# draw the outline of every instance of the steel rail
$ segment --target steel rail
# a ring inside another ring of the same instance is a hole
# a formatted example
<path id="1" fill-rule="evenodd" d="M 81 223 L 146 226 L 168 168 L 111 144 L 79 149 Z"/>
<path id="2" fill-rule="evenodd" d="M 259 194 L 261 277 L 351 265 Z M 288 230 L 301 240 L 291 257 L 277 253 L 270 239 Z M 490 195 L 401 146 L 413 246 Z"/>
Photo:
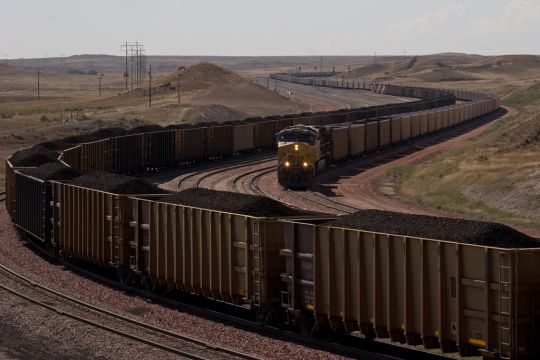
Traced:
<path id="1" fill-rule="evenodd" d="M 39 284 L 16 272 L 0 264 L 0 271 L 5 273 L 21 282 L 25 282 L 30 286 L 50 295 L 54 296 L 95 312 L 139 327 L 148 330 L 180 340 L 204 347 L 210 350 L 244 359 L 254 360 L 259 358 L 240 352 L 213 344 L 184 335 L 141 322 L 74 298 L 47 287 Z M 195 355 L 164 345 L 123 332 L 67 312 L 63 311 L 37 300 L 31 298 L 1 284 L 0 286 L 5 290 L 48 309 L 110 332 L 115 333 L 163 350 L 194 359 L 205 359 Z"/>
<path id="2" fill-rule="evenodd" d="M 246 159 L 239 162 L 229 161 L 233 159 L 222 160 L 214 164 L 214 166 L 210 163 L 201 163 L 201 167 L 204 169 L 197 170 L 196 168 L 194 172 L 185 174 L 185 176 L 180 179 L 177 185 L 178 190 L 182 184 L 189 179 L 202 174 L 206 172 L 211 172 L 214 174 L 224 170 L 238 168 L 254 162 L 269 159 L 275 158 L 276 156 L 272 154 L 263 154 L 265 155 L 258 156 L 251 159 Z M 200 185 L 201 180 L 199 179 L 196 184 Z"/>
<path id="3" fill-rule="evenodd" d="M 235 192 L 239 192 L 238 182 L 242 179 L 251 175 L 259 173 L 263 173 L 265 174 L 271 172 L 277 168 L 276 164 L 271 165 L 249 171 L 239 175 L 234 178 L 232 184 L 235 191 Z M 262 195 L 258 192 L 254 190 L 250 186 L 251 190 L 255 191 L 257 195 Z M 250 185 L 252 182 L 251 180 Z"/>

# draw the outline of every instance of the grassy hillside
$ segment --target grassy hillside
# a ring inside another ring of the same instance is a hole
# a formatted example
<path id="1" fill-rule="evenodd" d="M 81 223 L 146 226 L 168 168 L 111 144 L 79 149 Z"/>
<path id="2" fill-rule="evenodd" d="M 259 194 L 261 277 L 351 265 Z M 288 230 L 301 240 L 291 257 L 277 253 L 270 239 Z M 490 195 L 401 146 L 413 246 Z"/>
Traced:
<path id="1" fill-rule="evenodd" d="M 473 139 L 465 146 L 437 157 L 414 168 L 394 169 L 392 173 L 401 177 L 397 190 L 403 195 L 421 204 L 483 219 L 540 229 L 540 81 L 533 85 L 513 92 L 503 99 L 503 103 L 519 110 L 519 114 L 500 119 L 491 124 L 483 136 Z"/>

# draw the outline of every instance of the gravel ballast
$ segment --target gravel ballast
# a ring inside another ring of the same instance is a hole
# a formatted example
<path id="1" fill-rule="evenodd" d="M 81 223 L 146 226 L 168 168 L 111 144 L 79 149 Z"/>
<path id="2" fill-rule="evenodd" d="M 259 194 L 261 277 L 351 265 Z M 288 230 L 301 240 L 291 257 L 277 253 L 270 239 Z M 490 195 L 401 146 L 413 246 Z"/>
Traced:
<path id="1" fill-rule="evenodd" d="M 139 297 L 131 296 L 122 291 L 118 291 L 94 282 L 67 270 L 62 266 L 51 264 L 26 246 L 13 226 L 4 206 L 0 207 L 0 263 L 28 277 L 34 281 L 81 300 L 134 318 L 156 326 L 174 331 L 203 340 L 252 354 L 265 359 L 343 359 L 344 357 L 321 350 L 311 348 L 288 341 L 285 335 L 281 338 L 273 338 L 248 330 L 193 314 L 183 309 L 175 309 L 159 305 Z M 27 308 L 15 313 L 7 304 L 5 313 L 18 318 L 16 328 L 45 343 L 52 343 L 55 347 L 66 349 L 66 354 L 74 355 L 70 350 L 77 346 L 83 351 L 90 351 L 95 358 L 136 359 L 156 358 L 156 353 L 115 339 L 109 334 L 104 335 L 108 340 L 97 339 L 79 327 L 73 327 L 68 318 L 60 319 L 58 323 L 45 320 L 41 322 L 35 321 L 47 315 L 44 311 Z M 47 348 L 43 346 L 42 351 L 47 352 Z"/>
<path id="2" fill-rule="evenodd" d="M 344 216 L 337 220 L 326 222 L 325 225 L 407 236 L 426 238 L 464 243 L 507 248 L 525 248 L 540 247 L 540 239 L 533 238 L 505 225 L 488 222 L 408 214 L 377 210 L 361 210 L 356 213 Z"/>
<path id="3" fill-rule="evenodd" d="M 265 197 L 224 191 L 213 190 L 201 188 L 190 188 L 162 198 L 160 201 L 171 203 L 210 209 L 258 217 L 276 217 L 297 216 L 305 214 L 281 203 Z"/>
<path id="4" fill-rule="evenodd" d="M 71 184 L 98 190 L 119 194 L 159 194 L 166 193 L 168 192 L 155 186 L 139 178 L 103 172 L 91 172 L 75 178 L 70 182 Z"/>

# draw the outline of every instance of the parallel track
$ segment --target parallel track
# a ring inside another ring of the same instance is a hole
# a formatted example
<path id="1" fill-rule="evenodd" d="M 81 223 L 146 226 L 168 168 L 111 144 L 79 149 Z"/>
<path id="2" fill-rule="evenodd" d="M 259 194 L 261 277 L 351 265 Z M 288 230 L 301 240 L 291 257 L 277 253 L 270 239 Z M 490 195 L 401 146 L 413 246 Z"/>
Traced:
<path id="1" fill-rule="evenodd" d="M 311 202 L 327 208 L 331 209 L 335 211 L 339 214 L 351 214 L 361 209 L 348 205 L 316 192 L 310 190 L 302 191 L 295 191 L 290 189 L 286 192 L 289 194 L 292 194 L 297 197 L 298 197 L 307 202 Z"/>
<path id="2" fill-rule="evenodd" d="M 266 155 L 259 156 L 242 161 L 232 164 L 228 161 L 224 161 L 223 165 L 215 167 L 203 167 L 201 170 L 197 170 L 186 175 L 179 180 L 177 185 L 177 189 L 181 188 L 183 183 L 185 183 L 189 179 L 200 176 L 195 182 L 195 187 L 200 187 L 201 182 L 207 178 L 221 172 L 221 171 L 234 169 L 238 168 L 243 167 L 250 164 L 259 162 L 269 160 L 277 157 L 274 155 Z"/>
<path id="3" fill-rule="evenodd" d="M 130 295 L 147 298 L 159 304 L 175 308 L 183 309 L 201 316 L 207 317 L 252 331 L 258 331 L 263 333 L 267 336 L 274 336 L 278 338 L 285 336 L 290 340 L 298 343 L 317 348 L 323 347 L 328 351 L 337 352 L 350 357 L 367 360 L 398 360 L 402 357 L 395 355 L 395 346 L 388 347 L 384 342 L 375 342 L 359 338 L 355 339 L 361 343 L 358 345 L 344 345 L 334 342 L 322 341 L 309 336 L 302 335 L 281 329 L 268 326 L 219 311 L 217 311 L 177 301 L 170 298 L 161 296 L 131 287 L 128 287 L 118 282 L 102 276 L 66 260 L 58 258 L 53 256 L 42 247 L 32 241 L 28 241 L 28 245 L 43 256 L 53 262 L 58 263 L 73 271 L 79 275 L 84 276 L 104 285 L 127 293 Z M 421 352 L 403 347 L 404 352 L 412 352 L 413 354 L 426 355 Z M 361 349 L 360 345 L 366 346 L 370 349 L 368 350 Z M 410 358 L 417 360 L 414 356 Z"/>
<path id="4" fill-rule="evenodd" d="M 259 359 L 256 357 L 212 344 L 180 334 L 153 326 L 104 309 L 94 305 L 81 301 L 39 284 L 0 264 L 0 273 L 5 277 L 19 284 L 17 288 L 9 287 L 2 282 L 0 288 L 27 301 L 75 320 L 97 328 L 164 351 L 192 359 L 221 358 Z M 53 299 L 54 302 L 43 300 L 43 297 Z M 66 306 L 71 307 L 71 311 L 64 310 Z M 21 284 L 27 290 L 21 292 Z M 148 339 L 150 338 L 159 338 L 159 341 Z M 88 316 L 80 316 L 82 311 Z M 136 333 L 144 332 L 144 337 Z M 196 347 L 190 351 L 186 349 L 190 347 Z M 196 354 L 205 353 L 204 357 Z M 114 326 L 110 325 L 112 319 Z"/>

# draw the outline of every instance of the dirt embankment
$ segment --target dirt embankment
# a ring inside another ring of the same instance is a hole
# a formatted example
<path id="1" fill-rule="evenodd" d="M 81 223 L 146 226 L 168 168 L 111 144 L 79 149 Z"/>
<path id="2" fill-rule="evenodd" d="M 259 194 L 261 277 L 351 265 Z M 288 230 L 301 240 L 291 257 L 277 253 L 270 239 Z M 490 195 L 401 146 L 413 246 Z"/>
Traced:
<path id="1" fill-rule="evenodd" d="M 540 119 L 538 112 L 540 108 L 540 83 L 512 93 L 505 101 L 518 109 L 510 108 L 508 115 L 489 125 L 479 128 L 465 136 L 417 153 L 412 159 L 408 157 L 388 164 L 370 173 L 353 188 L 372 203 L 379 199 L 379 205 L 384 204 L 390 208 L 423 213 L 448 213 L 457 216 L 475 218 L 505 223 L 525 229 L 529 233 L 538 236 L 540 231 Z M 352 191 L 350 187 L 344 191 Z"/>

